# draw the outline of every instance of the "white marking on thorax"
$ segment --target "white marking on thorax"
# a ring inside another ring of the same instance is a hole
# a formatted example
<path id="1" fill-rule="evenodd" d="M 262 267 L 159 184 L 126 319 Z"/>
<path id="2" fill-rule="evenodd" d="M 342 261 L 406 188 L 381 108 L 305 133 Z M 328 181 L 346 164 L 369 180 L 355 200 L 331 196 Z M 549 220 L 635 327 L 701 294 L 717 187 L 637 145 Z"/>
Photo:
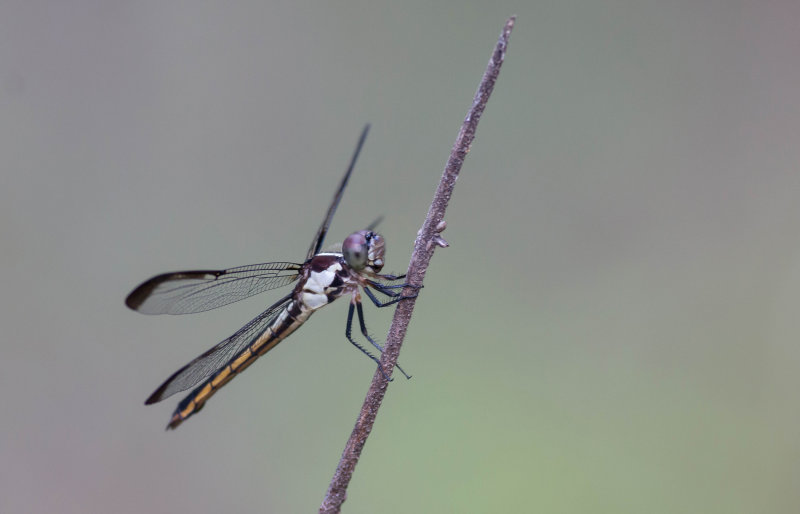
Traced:
<path id="1" fill-rule="evenodd" d="M 328 303 L 327 294 L 328 290 L 336 275 L 342 268 L 341 264 L 335 263 L 324 270 L 317 272 L 310 272 L 302 291 L 302 301 L 305 306 L 312 310 L 320 308 Z"/>

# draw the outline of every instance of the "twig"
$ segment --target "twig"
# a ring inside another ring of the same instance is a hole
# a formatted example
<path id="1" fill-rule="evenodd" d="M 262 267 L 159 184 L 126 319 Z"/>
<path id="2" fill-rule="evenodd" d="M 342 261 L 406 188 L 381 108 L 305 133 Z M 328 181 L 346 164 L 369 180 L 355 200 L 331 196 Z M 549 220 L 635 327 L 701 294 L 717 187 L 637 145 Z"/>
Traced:
<path id="1" fill-rule="evenodd" d="M 498 77 L 515 19 L 513 15 L 506 23 L 482 78 L 470 109 L 462 125 L 446 165 L 440 182 L 422 227 L 418 233 L 407 274 L 407 282 L 414 286 L 421 286 L 435 247 L 448 245 L 439 234 L 445 227 L 444 214 L 464 160 L 471 147 L 478 123 Z M 346 496 L 346 490 L 367 438 L 373 426 L 377 412 L 382 402 L 388 383 L 379 369 L 374 375 L 360 413 L 320 508 L 319 513 L 339 513 Z M 381 364 L 385 373 L 391 375 L 397 361 L 399 353 L 415 303 L 415 299 L 400 301 L 395 312 L 381 359 Z M 407 289 L 403 294 L 413 294 L 413 289 Z"/>

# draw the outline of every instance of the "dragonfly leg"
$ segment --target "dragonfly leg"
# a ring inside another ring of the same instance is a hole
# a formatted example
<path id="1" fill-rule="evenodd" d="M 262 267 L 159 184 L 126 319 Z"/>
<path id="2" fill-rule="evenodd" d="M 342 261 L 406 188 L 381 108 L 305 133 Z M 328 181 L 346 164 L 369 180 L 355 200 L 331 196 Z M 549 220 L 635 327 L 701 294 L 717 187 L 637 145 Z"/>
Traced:
<path id="1" fill-rule="evenodd" d="M 414 293 L 413 295 L 402 295 L 398 293 L 390 291 L 385 291 L 380 288 L 376 287 L 376 290 L 392 298 L 393 299 L 385 302 L 383 302 L 374 295 L 374 294 L 370 289 L 365 287 L 364 290 L 367 295 L 376 307 L 385 307 L 396 303 L 402 300 L 412 298 L 416 298 L 418 295 L 418 293 Z"/>
<path id="2" fill-rule="evenodd" d="M 394 380 L 386 374 L 380 362 L 380 360 L 373 355 L 361 345 L 352 338 L 352 323 L 355 305 L 352 301 L 349 307 L 345 334 L 348 341 L 352 344 L 376 363 L 381 373 L 388 382 Z M 363 327 L 363 319 L 361 315 L 358 316 Z M 380 349 L 380 346 L 375 345 Z M 371 341 L 373 341 L 369 338 L 367 339 Z M 360 307 L 360 302 L 358 304 Z"/>
<path id="3" fill-rule="evenodd" d="M 391 281 L 398 280 L 402 279 L 406 277 L 406 274 L 398 275 L 388 274 L 384 274 L 382 275 L 378 275 L 383 279 Z"/>
<path id="4" fill-rule="evenodd" d="M 356 300 L 356 306 L 361 332 L 366 339 L 376 348 L 383 354 L 383 347 L 369 336 L 364 319 L 362 304 L 360 301 Z M 397 363 L 395 366 L 407 379 L 411 378 Z M 351 305 L 352 308 L 352 302 Z"/>
<path id="5" fill-rule="evenodd" d="M 400 284 L 380 284 L 383 288 L 394 289 L 409 287 L 409 288 L 420 289 L 424 287 L 423 285 L 418 286 L 407 283 Z M 383 275 L 378 275 L 381 279 L 389 281 L 395 281 L 400 280 L 406 278 L 406 274 L 399 275 L 385 274 Z"/>
<path id="6" fill-rule="evenodd" d="M 417 291 L 425 287 L 421 285 L 417 286 L 406 283 L 398 284 L 386 284 L 373 280 L 366 280 L 366 283 L 383 294 L 392 297 L 400 297 L 402 294 L 392 290 L 407 288 L 408 287 Z M 408 298 L 416 297 L 416 293 L 405 297 Z"/>

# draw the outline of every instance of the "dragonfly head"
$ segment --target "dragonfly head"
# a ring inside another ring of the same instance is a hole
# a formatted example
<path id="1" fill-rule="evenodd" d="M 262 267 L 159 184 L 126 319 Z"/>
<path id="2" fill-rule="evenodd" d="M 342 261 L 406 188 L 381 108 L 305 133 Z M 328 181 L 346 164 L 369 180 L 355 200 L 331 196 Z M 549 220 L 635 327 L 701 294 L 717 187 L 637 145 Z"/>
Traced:
<path id="1" fill-rule="evenodd" d="M 342 252 L 346 262 L 353 269 L 358 272 L 365 271 L 371 272 L 376 274 L 380 272 L 384 264 L 385 243 L 383 237 L 376 233 L 369 230 L 363 230 L 354 233 L 347 237 L 342 245 Z"/>

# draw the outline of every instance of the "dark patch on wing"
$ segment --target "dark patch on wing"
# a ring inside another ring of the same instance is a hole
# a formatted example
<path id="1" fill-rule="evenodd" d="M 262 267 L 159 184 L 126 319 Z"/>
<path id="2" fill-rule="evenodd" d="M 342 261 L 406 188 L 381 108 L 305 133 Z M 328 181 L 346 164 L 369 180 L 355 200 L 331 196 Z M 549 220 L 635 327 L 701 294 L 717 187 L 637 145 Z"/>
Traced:
<path id="1" fill-rule="evenodd" d="M 183 314 L 201 312 L 217 308 L 249 297 L 262 292 L 284 286 L 298 279 L 303 266 L 288 262 L 273 262 L 220 270 L 183 271 L 162 274 L 145 281 L 126 297 L 126 304 L 129 308 L 145 314 Z"/>

